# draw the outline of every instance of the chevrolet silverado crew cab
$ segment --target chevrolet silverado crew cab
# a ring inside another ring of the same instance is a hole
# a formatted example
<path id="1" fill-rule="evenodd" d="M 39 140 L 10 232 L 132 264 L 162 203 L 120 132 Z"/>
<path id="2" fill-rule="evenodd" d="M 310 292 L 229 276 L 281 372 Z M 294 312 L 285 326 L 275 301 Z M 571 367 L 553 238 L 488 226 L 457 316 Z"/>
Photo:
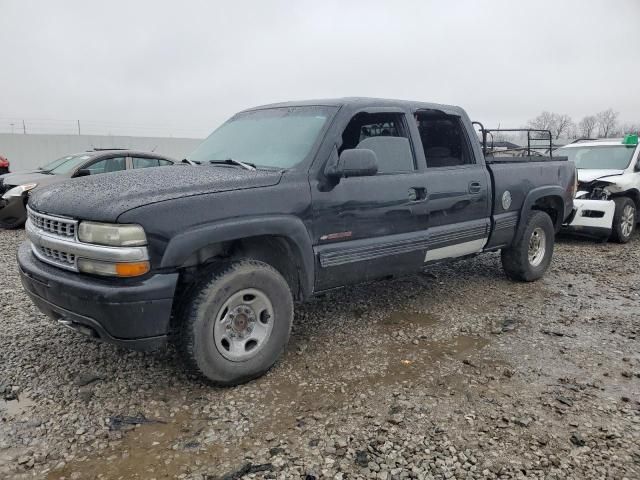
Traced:
<path id="1" fill-rule="evenodd" d="M 574 162 L 578 170 L 578 190 L 574 201 L 576 213 L 567 225 L 568 230 L 615 241 L 625 243 L 630 240 L 639 219 L 640 203 L 640 148 L 637 134 L 625 136 L 623 139 L 581 140 L 555 150 L 557 154 L 566 156 Z"/>
<path id="2" fill-rule="evenodd" d="M 35 192 L 28 204 L 27 240 L 19 249 L 18 258 L 23 286 L 38 307 L 61 324 L 94 338 L 136 348 L 155 348 L 170 340 L 176 343 L 191 368 L 216 384 L 234 385 L 262 375 L 277 361 L 289 339 L 295 303 L 331 289 L 391 276 L 416 273 L 436 262 L 500 250 L 505 274 L 514 279 L 530 282 L 541 277 L 551 262 L 555 233 L 572 211 L 576 171 L 568 160 L 538 157 L 485 159 L 480 141 L 466 113 L 458 107 L 406 101 L 349 98 L 336 100 L 296 102 L 259 107 L 238 113 L 216 130 L 180 165 L 82 178 Z"/>

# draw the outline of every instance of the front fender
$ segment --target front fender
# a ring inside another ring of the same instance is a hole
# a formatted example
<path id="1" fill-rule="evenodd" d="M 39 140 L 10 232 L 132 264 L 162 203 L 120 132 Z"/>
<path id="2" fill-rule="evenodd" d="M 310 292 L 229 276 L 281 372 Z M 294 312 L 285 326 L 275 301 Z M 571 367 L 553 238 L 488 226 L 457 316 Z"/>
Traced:
<path id="1" fill-rule="evenodd" d="M 302 269 L 300 280 L 305 297 L 313 291 L 314 273 L 314 257 L 310 236 L 304 224 L 299 218 L 285 215 L 277 216 L 266 216 L 232 219 L 199 226 L 181 233 L 172 238 L 166 248 L 161 263 L 161 268 L 179 268 L 194 253 L 204 247 L 215 243 L 265 235 L 271 235 L 284 237 L 290 240 L 297 249 Z"/>

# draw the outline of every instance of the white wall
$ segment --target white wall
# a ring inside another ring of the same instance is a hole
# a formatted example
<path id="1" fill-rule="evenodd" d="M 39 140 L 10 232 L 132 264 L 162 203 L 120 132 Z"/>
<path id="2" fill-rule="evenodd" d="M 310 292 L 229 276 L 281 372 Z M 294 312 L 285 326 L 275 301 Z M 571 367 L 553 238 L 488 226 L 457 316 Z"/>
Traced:
<path id="1" fill-rule="evenodd" d="M 11 134 L 7 133 L 0 133 L 0 154 L 8 159 L 11 164 L 10 170 L 13 172 L 35 168 L 65 155 L 76 153 L 96 148 L 129 148 L 144 151 L 154 151 L 180 160 L 190 153 L 201 141 L 200 139 L 163 137 L 165 138 L 147 137 L 113 136 L 74 135 Z"/>

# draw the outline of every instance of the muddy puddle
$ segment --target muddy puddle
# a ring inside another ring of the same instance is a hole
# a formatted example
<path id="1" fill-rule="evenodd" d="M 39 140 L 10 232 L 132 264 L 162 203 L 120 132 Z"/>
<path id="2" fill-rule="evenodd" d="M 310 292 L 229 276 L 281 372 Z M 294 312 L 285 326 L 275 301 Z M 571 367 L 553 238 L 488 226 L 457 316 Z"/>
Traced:
<path id="1" fill-rule="evenodd" d="M 0 400 L 0 418 L 8 417 L 8 418 L 25 414 L 36 404 L 27 397 L 21 396 L 14 400 Z"/>
<path id="2" fill-rule="evenodd" d="M 199 443 L 187 440 L 201 429 L 184 414 L 165 421 L 143 424 L 123 433 L 123 438 L 109 449 L 102 452 L 100 457 L 86 458 L 79 458 L 63 468 L 49 473 L 48 479 L 72 478 L 85 479 L 120 479 L 175 478 L 183 473 L 189 472 L 191 467 L 201 464 L 205 457 L 208 465 L 215 465 L 223 451 L 223 447 L 216 445 L 209 445 L 205 454 L 199 450 Z"/>

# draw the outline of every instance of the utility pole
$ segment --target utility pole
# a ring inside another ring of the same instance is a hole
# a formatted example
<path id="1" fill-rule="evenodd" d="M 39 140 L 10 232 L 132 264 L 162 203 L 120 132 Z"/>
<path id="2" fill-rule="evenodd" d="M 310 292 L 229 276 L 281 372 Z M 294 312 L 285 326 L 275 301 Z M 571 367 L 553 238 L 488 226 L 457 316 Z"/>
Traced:
<path id="1" fill-rule="evenodd" d="M 26 126 L 24 120 L 22 120 L 23 130 L 23 134 L 26 134 Z"/>
<path id="2" fill-rule="evenodd" d="M 80 121 L 78 120 L 77 119 L 78 135 L 81 135 Z"/>

